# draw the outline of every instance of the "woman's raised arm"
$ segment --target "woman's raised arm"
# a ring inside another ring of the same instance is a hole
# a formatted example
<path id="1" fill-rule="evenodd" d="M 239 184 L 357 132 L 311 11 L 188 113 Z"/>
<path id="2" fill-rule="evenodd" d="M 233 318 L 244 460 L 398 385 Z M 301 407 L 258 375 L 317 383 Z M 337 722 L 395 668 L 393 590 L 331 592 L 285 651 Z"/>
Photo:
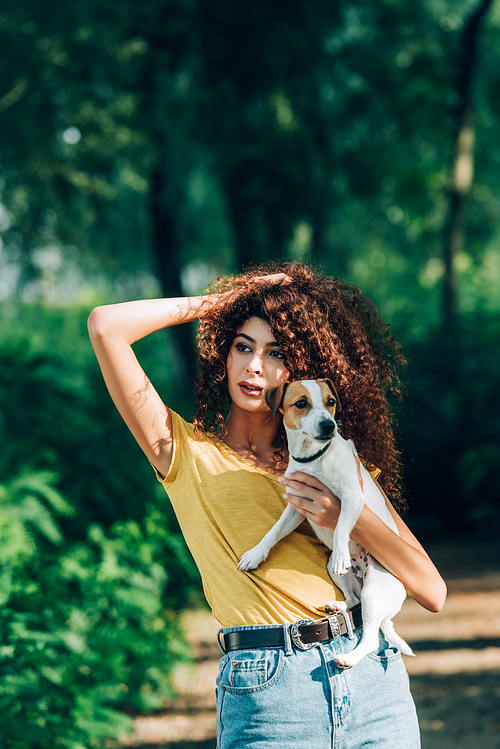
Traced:
<path id="1" fill-rule="evenodd" d="M 218 301 L 220 294 L 205 296 L 165 299 L 142 300 L 97 307 L 91 313 L 88 321 L 89 335 L 103 374 L 106 385 L 117 408 L 140 446 L 150 461 L 164 477 L 170 468 L 172 452 L 171 414 L 150 382 L 132 350 L 132 343 L 158 330 L 198 319 Z"/>
<path id="2" fill-rule="evenodd" d="M 172 452 L 171 414 L 146 376 L 132 349 L 132 344 L 145 336 L 164 328 L 201 319 L 213 309 L 224 297 L 237 298 L 241 288 L 203 296 L 163 299 L 141 300 L 97 307 L 91 312 L 88 322 L 89 334 L 108 389 L 117 408 L 140 446 L 150 461 L 164 477 L 170 468 Z M 250 279 L 247 283 L 256 286 L 289 283 L 289 279 L 283 272 Z"/>

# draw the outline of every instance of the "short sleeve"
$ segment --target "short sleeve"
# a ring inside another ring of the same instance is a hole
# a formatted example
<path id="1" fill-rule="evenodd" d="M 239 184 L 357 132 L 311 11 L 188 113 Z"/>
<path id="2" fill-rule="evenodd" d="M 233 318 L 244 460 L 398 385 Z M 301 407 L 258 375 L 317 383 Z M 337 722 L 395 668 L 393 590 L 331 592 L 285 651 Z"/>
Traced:
<path id="1" fill-rule="evenodd" d="M 163 478 L 157 468 L 152 464 L 157 480 L 166 488 L 175 481 L 179 471 L 179 465 L 182 460 L 182 453 L 181 446 L 192 434 L 193 430 L 193 426 L 187 422 L 178 414 L 170 409 L 172 420 L 172 458 L 169 470 L 166 476 Z"/>

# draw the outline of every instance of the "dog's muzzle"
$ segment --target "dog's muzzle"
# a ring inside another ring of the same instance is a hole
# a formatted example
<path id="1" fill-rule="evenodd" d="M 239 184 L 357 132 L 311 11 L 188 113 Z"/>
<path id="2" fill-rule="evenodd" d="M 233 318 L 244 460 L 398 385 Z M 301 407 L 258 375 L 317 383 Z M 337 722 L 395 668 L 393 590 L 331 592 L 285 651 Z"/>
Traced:
<path id="1" fill-rule="evenodd" d="M 320 422 L 318 426 L 318 430 L 317 439 L 323 440 L 327 441 L 332 439 L 336 430 L 336 425 L 335 421 L 325 419 Z"/>

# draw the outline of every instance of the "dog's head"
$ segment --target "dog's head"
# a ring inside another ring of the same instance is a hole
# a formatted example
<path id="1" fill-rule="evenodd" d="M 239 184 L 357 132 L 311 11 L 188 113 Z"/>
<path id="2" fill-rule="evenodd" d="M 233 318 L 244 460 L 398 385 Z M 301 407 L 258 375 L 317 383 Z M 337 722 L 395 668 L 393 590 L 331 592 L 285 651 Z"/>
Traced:
<path id="1" fill-rule="evenodd" d="M 275 417 L 279 410 L 283 413 L 285 426 L 288 432 L 293 431 L 298 431 L 306 434 L 314 440 L 326 442 L 334 436 L 336 430 L 335 413 L 341 410 L 339 398 L 335 387 L 330 379 L 319 379 L 317 380 L 303 380 L 295 382 L 286 382 L 276 388 L 268 388 L 264 390 L 265 401 Z"/>

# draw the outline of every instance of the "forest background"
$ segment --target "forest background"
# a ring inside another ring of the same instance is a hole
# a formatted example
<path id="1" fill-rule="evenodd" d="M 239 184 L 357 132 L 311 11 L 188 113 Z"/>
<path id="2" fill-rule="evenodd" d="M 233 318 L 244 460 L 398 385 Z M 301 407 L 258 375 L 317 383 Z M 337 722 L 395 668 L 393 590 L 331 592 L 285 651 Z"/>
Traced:
<path id="1" fill-rule="evenodd" d="M 260 261 L 284 258 L 304 260 L 359 286 L 378 305 L 408 354 L 407 397 L 398 407 L 410 525 L 424 542 L 462 534 L 498 534 L 500 527 L 500 379 L 498 361 L 500 322 L 500 4 L 490 0 L 359 0 L 355 3 L 338 0 L 253 0 L 83 0 L 3 0 L 0 21 L 0 747 L 102 747 L 130 728 L 130 714 L 159 707 L 169 691 L 171 665 L 189 654 L 176 624 L 179 609 L 201 604 L 200 583 L 163 491 L 110 403 L 88 340 L 85 321 L 92 306 L 139 297 L 199 293 L 213 279 Z M 194 357 L 193 330 L 180 326 L 136 344 L 138 356 L 163 397 L 187 418 L 191 416 Z"/>

